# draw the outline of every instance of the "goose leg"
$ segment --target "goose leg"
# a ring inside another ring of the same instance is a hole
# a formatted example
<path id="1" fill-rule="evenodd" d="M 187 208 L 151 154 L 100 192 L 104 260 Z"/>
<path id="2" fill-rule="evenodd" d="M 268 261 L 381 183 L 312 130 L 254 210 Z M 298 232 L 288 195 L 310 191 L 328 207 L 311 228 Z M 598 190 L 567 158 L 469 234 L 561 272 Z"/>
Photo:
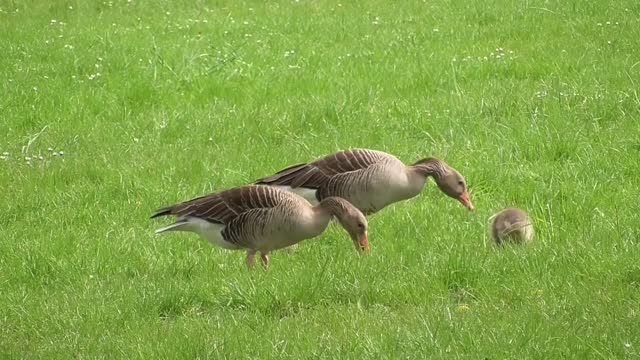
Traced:
<path id="1" fill-rule="evenodd" d="M 261 253 L 261 259 L 263 267 L 267 270 L 269 266 L 269 254 L 267 253 Z"/>
<path id="2" fill-rule="evenodd" d="M 247 253 L 246 259 L 246 263 L 249 268 L 252 268 L 255 264 L 255 257 L 256 251 L 254 250 L 248 250 Z"/>

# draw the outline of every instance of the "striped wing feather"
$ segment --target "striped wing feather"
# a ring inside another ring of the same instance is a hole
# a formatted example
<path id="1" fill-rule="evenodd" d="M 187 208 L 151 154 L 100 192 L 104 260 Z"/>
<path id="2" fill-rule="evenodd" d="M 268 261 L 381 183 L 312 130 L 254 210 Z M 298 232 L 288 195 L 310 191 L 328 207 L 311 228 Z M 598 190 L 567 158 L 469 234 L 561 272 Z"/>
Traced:
<path id="1" fill-rule="evenodd" d="M 283 199 L 283 193 L 272 188 L 264 186 L 246 186 L 227 190 L 217 193 L 201 197 L 158 210 L 153 217 L 168 215 L 174 215 L 180 217 L 193 216 L 214 223 L 223 224 L 227 224 L 242 214 L 251 210 L 256 209 L 272 208 L 278 205 Z"/>
<path id="2" fill-rule="evenodd" d="M 288 186 L 294 188 L 301 187 L 317 189 L 324 185 L 334 176 L 365 169 L 390 156 L 382 152 L 365 149 L 352 149 L 342 151 L 326 156 L 308 164 L 299 164 L 286 168 L 271 176 L 260 179 L 256 182 L 259 184 Z"/>

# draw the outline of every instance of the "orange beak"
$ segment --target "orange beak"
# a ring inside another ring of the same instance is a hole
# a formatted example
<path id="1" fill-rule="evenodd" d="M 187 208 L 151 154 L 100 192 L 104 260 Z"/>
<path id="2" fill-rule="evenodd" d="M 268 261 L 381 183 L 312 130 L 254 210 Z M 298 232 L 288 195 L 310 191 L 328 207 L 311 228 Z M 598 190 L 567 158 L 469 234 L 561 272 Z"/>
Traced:
<path id="1" fill-rule="evenodd" d="M 370 247 L 368 239 L 368 234 L 366 231 L 364 234 L 358 237 L 358 248 L 359 252 L 365 252 L 370 250 Z"/>
<path id="2" fill-rule="evenodd" d="M 469 211 L 474 211 L 475 209 L 470 199 L 468 192 L 465 190 L 460 196 L 458 199 Z"/>

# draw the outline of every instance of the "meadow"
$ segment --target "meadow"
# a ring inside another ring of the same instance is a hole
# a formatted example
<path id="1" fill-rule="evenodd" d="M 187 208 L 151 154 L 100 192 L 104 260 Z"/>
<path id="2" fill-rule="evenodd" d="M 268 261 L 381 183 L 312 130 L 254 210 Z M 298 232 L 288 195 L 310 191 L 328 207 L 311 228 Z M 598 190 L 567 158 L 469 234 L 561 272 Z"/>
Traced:
<path id="1" fill-rule="evenodd" d="M 640 123 L 640 3 L 636 1 L 440 1 L 162 1 L 158 0 L 66 1 L 0 1 L 0 359 L 172 358 L 471 359 L 639 358 L 640 354 Z M 346 234 L 333 225 L 322 237 L 302 244 L 296 251 L 273 253 L 270 270 L 245 268 L 244 253 L 214 248 L 191 233 L 155 236 L 153 230 L 168 222 L 148 219 L 155 209 L 225 188 L 244 184 L 288 166 L 353 146 L 388 151 L 408 163 L 429 156 L 443 159 L 465 176 L 477 211 L 473 214 L 439 192 L 432 181 L 416 199 L 397 204 L 370 218 L 371 254 L 357 257 Z M 537 237 L 530 246 L 495 248 L 487 234 L 488 217 L 508 205 L 527 209 L 533 218 Z"/>

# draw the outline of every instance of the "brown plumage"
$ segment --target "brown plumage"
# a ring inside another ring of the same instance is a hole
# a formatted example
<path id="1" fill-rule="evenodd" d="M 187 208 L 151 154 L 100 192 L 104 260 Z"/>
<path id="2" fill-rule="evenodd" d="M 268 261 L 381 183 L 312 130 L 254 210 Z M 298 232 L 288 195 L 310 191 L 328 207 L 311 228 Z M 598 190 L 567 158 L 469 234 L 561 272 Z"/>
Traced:
<path id="1" fill-rule="evenodd" d="M 491 234 L 494 240 L 498 245 L 502 245 L 507 242 L 519 244 L 529 243 L 533 240 L 534 234 L 533 225 L 527 213 L 520 209 L 514 208 L 507 208 L 494 215 L 491 225 Z"/>
<path id="2" fill-rule="evenodd" d="M 247 249 L 247 265 L 253 265 L 256 252 L 260 252 L 264 267 L 268 267 L 268 252 L 293 245 L 303 240 L 312 238 L 321 234 L 334 216 L 350 235 L 358 250 L 368 250 L 367 220 L 364 215 L 346 200 L 336 197 L 327 197 L 315 207 L 298 195 L 267 186 L 243 186 L 197 198 L 158 210 L 151 218 L 172 215 L 178 217 L 175 223 L 155 231 L 159 234 L 168 231 L 188 231 L 196 233 L 213 244 L 228 249 Z"/>
<path id="3" fill-rule="evenodd" d="M 428 177 L 432 177 L 441 191 L 460 202 L 470 210 L 474 209 L 468 194 L 465 181 L 461 174 L 442 161 L 434 158 L 426 158 L 408 166 L 392 155 L 380 151 L 364 149 L 353 149 L 338 152 L 321 158 L 311 163 L 294 165 L 284 169 L 273 175 L 257 180 L 256 184 L 275 186 L 300 195 L 313 203 L 331 196 L 339 196 L 344 198 L 366 214 L 372 214 L 393 203 L 414 197 L 422 191 Z"/>

